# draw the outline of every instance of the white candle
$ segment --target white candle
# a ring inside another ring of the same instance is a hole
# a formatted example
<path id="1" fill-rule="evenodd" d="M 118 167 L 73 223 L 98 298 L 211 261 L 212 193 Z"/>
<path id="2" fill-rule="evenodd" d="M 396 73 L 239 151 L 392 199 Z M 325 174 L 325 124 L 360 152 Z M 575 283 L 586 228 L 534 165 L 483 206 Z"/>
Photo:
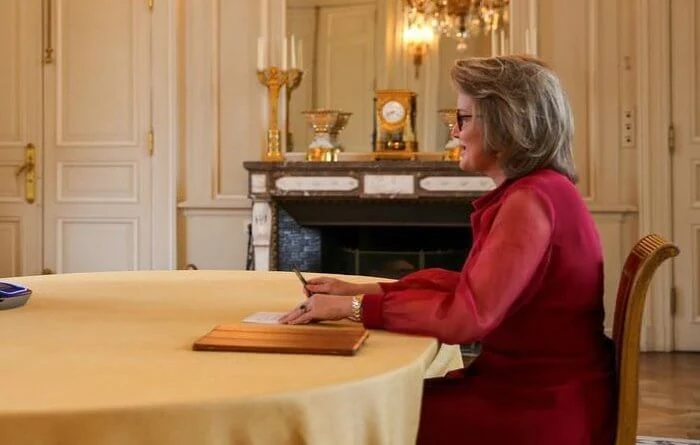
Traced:
<path id="1" fill-rule="evenodd" d="M 292 33 L 291 38 L 290 50 L 291 52 L 291 68 L 297 68 L 297 57 L 296 50 L 295 37 Z"/>
<path id="2" fill-rule="evenodd" d="M 537 39 L 538 14 L 537 5 L 537 0 L 529 0 L 529 18 L 528 22 L 529 36 L 528 34 L 529 40 L 528 44 L 529 48 L 528 54 L 537 55 L 538 50 Z"/>
<path id="3" fill-rule="evenodd" d="M 500 54 L 502 55 L 506 54 L 505 39 L 505 33 L 503 29 L 501 29 L 500 32 Z"/>
<path id="4" fill-rule="evenodd" d="M 303 70 L 303 51 L 302 53 L 303 47 L 303 40 L 299 40 L 298 45 L 298 55 L 299 67 L 297 67 L 301 70 Z"/>
<path id="5" fill-rule="evenodd" d="M 283 41 L 282 52 L 282 69 L 285 70 L 287 69 L 287 48 L 288 42 L 287 37 L 284 37 Z"/>
<path id="6" fill-rule="evenodd" d="M 497 46 L 497 38 L 495 30 L 491 30 L 491 56 L 496 56 L 498 55 Z"/>
<path id="7" fill-rule="evenodd" d="M 263 61 L 264 53 L 264 49 L 263 45 L 264 45 L 262 37 L 258 37 L 257 46 L 257 69 L 260 71 L 264 70 L 264 59 Z"/>
<path id="8" fill-rule="evenodd" d="M 530 36 L 529 29 L 525 29 L 525 53 L 527 54 L 531 54 L 530 49 Z"/>

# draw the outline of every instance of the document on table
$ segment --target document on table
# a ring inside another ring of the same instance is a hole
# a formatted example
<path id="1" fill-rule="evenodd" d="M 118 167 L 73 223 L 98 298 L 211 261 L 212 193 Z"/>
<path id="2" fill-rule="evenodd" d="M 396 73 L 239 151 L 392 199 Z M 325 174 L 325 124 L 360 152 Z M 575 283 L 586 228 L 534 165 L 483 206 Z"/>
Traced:
<path id="1" fill-rule="evenodd" d="M 257 312 L 246 317 L 242 321 L 247 323 L 270 324 L 279 324 L 279 319 L 286 313 L 282 312 Z"/>

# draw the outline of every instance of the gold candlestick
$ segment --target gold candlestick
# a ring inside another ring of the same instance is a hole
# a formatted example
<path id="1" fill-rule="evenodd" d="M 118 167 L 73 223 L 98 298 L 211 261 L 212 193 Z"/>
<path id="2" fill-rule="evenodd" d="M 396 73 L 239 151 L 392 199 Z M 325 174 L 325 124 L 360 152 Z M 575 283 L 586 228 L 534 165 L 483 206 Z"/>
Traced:
<path id="1" fill-rule="evenodd" d="M 261 84 L 267 87 L 270 114 L 269 115 L 269 128 L 267 132 L 267 142 L 266 151 L 263 155 L 263 161 L 269 161 L 274 162 L 283 161 L 284 157 L 280 149 L 280 131 L 278 125 L 278 108 L 280 88 L 284 85 L 286 85 L 288 76 L 286 71 L 282 70 L 274 66 L 261 70 L 257 71 L 258 78 Z"/>
<path id="2" fill-rule="evenodd" d="M 287 77 L 285 94 L 286 98 L 285 103 L 285 126 L 287 138 L 286 141 L 286 151 L 290 152 L 294 150 L 293 136 L 290 130 L 290 114 L 289 110 L 292 92 L 299 86 L 303 76 L 303 71 L 297 68 L 293 68 L 287 71 Z"/>

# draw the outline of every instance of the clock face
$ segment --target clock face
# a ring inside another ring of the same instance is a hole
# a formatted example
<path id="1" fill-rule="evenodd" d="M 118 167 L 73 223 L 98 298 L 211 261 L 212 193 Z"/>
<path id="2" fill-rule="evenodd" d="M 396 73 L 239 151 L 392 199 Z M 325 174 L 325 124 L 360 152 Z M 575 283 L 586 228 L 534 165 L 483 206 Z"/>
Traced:
<path id="1" fill-rule="evenodd" d="M 395 100 L 391 100 L 384 104 L 381 110 L 381 114 L 383 118 L 387 123 L 394 124 L 401 122 L 405 118 L 406 111 L 402 104 Z"/>

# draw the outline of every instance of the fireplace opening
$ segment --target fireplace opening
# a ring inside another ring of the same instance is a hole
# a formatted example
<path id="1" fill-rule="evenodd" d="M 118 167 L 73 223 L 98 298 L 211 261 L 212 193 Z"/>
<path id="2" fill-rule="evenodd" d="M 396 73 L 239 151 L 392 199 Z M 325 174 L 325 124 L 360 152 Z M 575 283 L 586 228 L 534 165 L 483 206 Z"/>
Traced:
<path id="1" fill-rule="evenodd" d="M 471 245 L 471 230 L 467 227 L 393 227 L 381 226 L 339 227 L 325 227 L 321 230 L 322 236 L 321 263 L 324 273 L 373 276 L 397 279 L 417 270 L 434 267 L 457 271 L 461 269 Z"/>
<path id="2" fill-rule="evenodd" d="M 352 222 L 344 224 L 330 218 L 338 215 L 333 211 L 326 212 L 327 219 L 294 217 L 288 211 L 289 207 L 277 207 L 278 224 L 276 233 L 277 253 L 275 261 L 277 270 L 291 270 L 296 267 L 302 271 L 355 275 L 373 276 L 397 279 L 417 270 L 427 268 L 443 268 L 449 270 L 460 271 L 472 245 L 472 233 L 463 204 L 456 208 L 462 211 L 461 224 L 455 224 L 457 212 L 453 212 L 453 219 L 439 219 L 445 214 L 429 207 L 416 212 L 415 207 L 402 218 L 389 222 L 385 220 L 372 224 L 373 218 L 359 219 L 356 205 L 354 215 L 362 224 Z M 432 213 L 428 220 L 425 213 Z"/>

